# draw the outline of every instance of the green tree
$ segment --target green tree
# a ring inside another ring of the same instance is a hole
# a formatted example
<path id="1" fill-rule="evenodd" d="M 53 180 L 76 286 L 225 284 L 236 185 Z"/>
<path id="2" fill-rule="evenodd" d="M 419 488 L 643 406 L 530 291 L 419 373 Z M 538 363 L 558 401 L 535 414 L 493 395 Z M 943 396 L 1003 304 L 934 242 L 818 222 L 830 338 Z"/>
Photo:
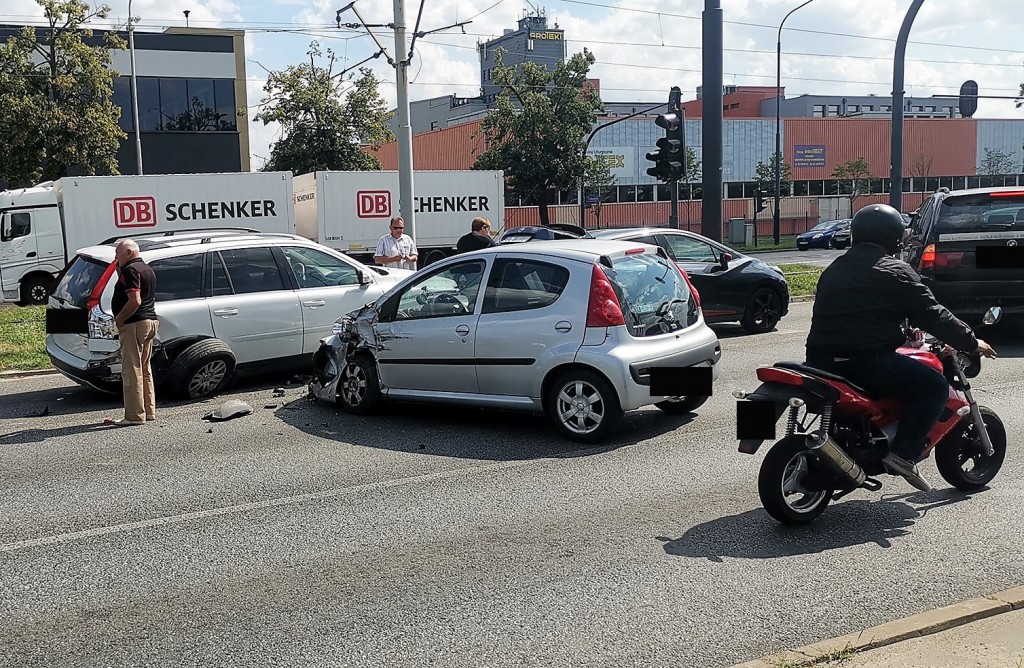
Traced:
<path id="1" fill-rule="evenodd" d="M 757 189 L 773 198 L 775 190 L 775 167 L 781 157 L 779 154 L 774 154 L 772 159 L 767 164 L 759 161 L 755 167 L 755 173 L 754 184 Z M 790 164 L 783 160 L 780 169 L 780 197 L 790 195 L 792 182 L 792 169 Z"/>
<path id="2" fill-rule="evenodd" d="M 854 201 L 859 197 L 869 194 L 871 190 L 872 174 L 869 166 L 864 158 L 862 156 L 837 166 L 831 176 L 838 181 L 835 194 L 849 195 L 852 212 Z"/>
<path id="3" fill-rule="evenodd" d="M 1015 163 L 1012 158 L 1012 154 L 1006 152 L 998 149 L 984 148 L 985 157 L 982 161 L 979 170 L 979 175 L 1001 175 L 1014 173 Z"/>
<path id="4" fill-rule="evenodd" d="M 588 194 L 594 194 L 598 196 L 598 201 L 589 205 L 597 221 L 596 225 L 600 229 L 600 217 L 603 201 L 614 188 L 617 180 L 610 170 L 608 162 L 603 156 L 587 156 L 585 164 L 585 186 L 584 198 Z M 580 225 L 586 227 L 583 221 Z"/>
<path id="5" fill-rule="evenodd" d="M 297 175 L 320 170 L 380 170 L 380 163 L 372 153 L 363 150 L 364 145 L 375 150 L 382 144 L 395 139 L 387 124 L 390 117 L 385 102 L 378 92 L 380 82 L 369 68 L 360 68 L 358 79 L 351 73 L 346 80 L 343 72 L 335 73 L 336 55 L 330 48 L 326 52 L 326 64 L 320 65 L 316 62 L 324 56 L 319 44 L 313 41 L 308 51 L 309 62 L 288 67 L 282 71 L 270 71 L 264 88 L 265 96 L 261 102 L 262 110 L 253 118 L 266 124 L 278 122 L 284 135 L 272 145 L 270 157 L 262 171 L 291 171 Z"/>
<path id="6" fill-rule="evenodd" d="M 700 199 L 700 194 L 702 190 L 700 186 L 694 186 L 695 182 L 700 181 L 702 176 L 702 162 L 697 159 L 694 149 L 686 147 L 683 165 L 683 176 L 679 185 L 679 196 L 686 214 L 687 229 L 691 222 L 693 204 L 695 199 Z"/>
<path id="7" fill-rule="evenodd" d="M 587 75 L 596 58 L 586 49 L 564 62 L 558 62 L 553 72 L 544 65 L 527 61 L 516 68 L 503 63 L 504 49 L 496 51 L 497 64 L 493 72 L 493 80 L 500 89 L 496 108 L 487 113 L 481 126 L 486 148 L 473 165 L 475 169 L 504 170 L 510 189 L 525 202 L 539 206 L 540 223 L 548 225 L 548 190 L 577 187 L 586 167 L 583 152 L 585 139 L 603 106 L 596 90 L 587 84 Z"/>
<path id="8" fill-rule="evenodd" d="M 113 33 L 107 33 L 102 44 L 91 46 L 84 41 L 94 35 L 87 25 L 93 18 L 107 18 L 110 8 L 104 5 L 94 9 L 81 0 L 37 0 L 48 26 L 25 27 L 0 46 L 0 126 L 3 132 L 4 149 L 0 156 L 0 176 L 12 185 L 28 185 L 65 176 L 71 169 L 84 174 L 118 174 L 117 154 L 121 140 L 127 136 L 118 126 L 121 111 L 112 101 L 113 83 L 119 73 L 111 69 L 111 49 L 125 49 L 125 41 Z"/>

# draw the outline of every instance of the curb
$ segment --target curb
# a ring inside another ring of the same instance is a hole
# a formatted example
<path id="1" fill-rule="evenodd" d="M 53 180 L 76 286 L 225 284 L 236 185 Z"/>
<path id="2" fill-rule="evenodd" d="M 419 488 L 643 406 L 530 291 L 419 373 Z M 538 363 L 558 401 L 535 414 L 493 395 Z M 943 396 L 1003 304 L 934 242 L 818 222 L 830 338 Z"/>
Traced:
<path id="1" fill-rule="evenodd" d="M 791 303 L 797 303 L 814 301 L 815 297 L 813 294 L 808 296 L 799 296 L 791 297 L 790 300 Z"/>
<path id="2" fill-rule="evenodd" d="M 880 648 L 914 638 L 925 636 L 1012 611 L 1024 609 L 1024 585 L 990 595 L 972 599 L 883 624 L 863 630 L 805 646 L 798 649 L 785 651 L 733 666 L 730 668 L 777 668 L 781 664 L 789 666 L 811 666 L 830 660 L 842 654 L 855 653 Z"/>
<path id="3" fill-rule="evenodd" d="M 57 369 L 49 368 L 51 369 L 31 370 L 12 370 L 0 372 L 0 380 L 16 379 L 29 377 L 51 375 L 59 373 Z"/>

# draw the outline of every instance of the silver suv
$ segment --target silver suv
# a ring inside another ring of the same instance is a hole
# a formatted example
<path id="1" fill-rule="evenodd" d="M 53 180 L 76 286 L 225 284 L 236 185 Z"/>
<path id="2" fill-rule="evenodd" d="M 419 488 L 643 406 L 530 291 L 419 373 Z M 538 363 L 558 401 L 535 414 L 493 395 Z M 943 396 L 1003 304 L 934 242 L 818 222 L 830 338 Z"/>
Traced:
<path id="1" fill-rule="evenodd" d="M 251 372 L 307 368 L 320 340 L 330 335 L 337 315 L 377 299 L 387 289 L 414 272 L 365 266 L 338 252 L 295 235 L 211 230 L 134 236 L 144 261 L 153 268 L 157 278 L 156 307 L 160 325 L 152 362 L 156 384 L 181 398 L 190 399 L 218 393 L 235 377 Z M 115 242 L 80 249 L 61 275 L 47 308 L 86 310 L 82 332 L 47 334 L 45 347 L 54 367 L 77 383 L 107 392 L 120 392 L 121 359 L 110 306 L 116 279 L 114 260 Z"/>
<path id="2" fill-rule="evenodd" d="M 660 247 L 632 242 L 596 240 L 564 240 L 501 245 L 441 260 L 397 285 L 379 300 L 340 319 L 334 336 L 327 340 L 315 357 L 311 394 L 355 414 L 371 413 L 383 399 L 432 402 L 546 413 L 566 437 L 581 442 L 599 442 L 616 429 L 625 411 L 652 404 L 671 413 L 689 412 L 707 401 L 712 381 L 719 376 L 721 349 L 716 335 L 704 322 L 698 299 L 685 274 Z M 654 395 L 653 377 L 664 372 L 677 376 L 701 376 L 708 382 L 702 394 L 670 396 Z M 710 367 L 692 374 L 679 371 L 681 367 Z"/>

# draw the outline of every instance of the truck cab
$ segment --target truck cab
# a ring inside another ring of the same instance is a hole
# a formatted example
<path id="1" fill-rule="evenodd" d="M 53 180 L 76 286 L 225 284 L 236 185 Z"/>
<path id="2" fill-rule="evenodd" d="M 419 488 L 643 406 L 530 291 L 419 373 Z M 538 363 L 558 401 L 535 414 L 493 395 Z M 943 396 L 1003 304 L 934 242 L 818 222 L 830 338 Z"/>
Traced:
<path id="1" fill-rule="evenodd" d="M 45 182 L 32 187 L 0 192 L 0 286 L 3 302 L 26 305 L 47 303 L 49 287 L 65 263 L 62 225 L 52 182 Z"/>

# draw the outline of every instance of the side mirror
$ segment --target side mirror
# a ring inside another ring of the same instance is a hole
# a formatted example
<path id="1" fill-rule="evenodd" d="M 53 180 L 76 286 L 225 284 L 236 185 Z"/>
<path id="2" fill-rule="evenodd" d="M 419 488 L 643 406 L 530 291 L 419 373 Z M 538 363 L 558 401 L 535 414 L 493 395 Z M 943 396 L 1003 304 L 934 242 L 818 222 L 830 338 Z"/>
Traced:
<path id="1" fill-rule="evenodd" d="M 359 282 L 360 285 L 367 285 L 372 282 L 371 278 L 368 273 L 362 270 L 358 270 Z"/>
<path id="2" fill-rule="evenodd" d="M 1000 306 L 993 306 L 987 311 L 983 317 L 982 322 L 985 325 L 992 325 L 1000 321 L 1002 312 Z"/>
<path id="3" fill-rule="evenodd" d="M 728 269 L 728 263 L 734 259 L 731 253 L 722 253 L 719 259 L 721 265 L 723 269 Z"/>

